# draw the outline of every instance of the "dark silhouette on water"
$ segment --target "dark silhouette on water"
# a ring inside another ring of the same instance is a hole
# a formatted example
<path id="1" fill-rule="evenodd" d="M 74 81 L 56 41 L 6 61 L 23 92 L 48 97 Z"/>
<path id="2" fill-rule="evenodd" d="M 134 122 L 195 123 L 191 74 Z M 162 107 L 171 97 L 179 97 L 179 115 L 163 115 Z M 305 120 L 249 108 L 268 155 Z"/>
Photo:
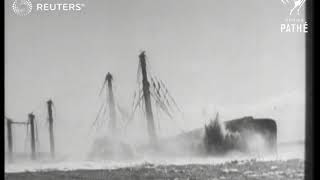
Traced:
<path id="1" fill-rule="evenodd" d="M 265 150 L 268 152 L 277 152 L 277 127 L 276 122 L 272 119 L 255 119 L 252 117 L 245 117 L 224 122 L 223 124 L 219 122 L 218 116 L 216 119 L 210 122 L 210 124 L 205 126 L 205 130 L 204 143 L 206 150 L 209 153 L 219 154 L 224 153 L 231 150 L 237 150 L 245 152 L 250 152 L 250 144 L 255 143 L 253 139 L 251 139 L 253 136 L 258 135 L 262 138 L 263 142 L 266 143 Z"/>
<path id="2" fill-rule="evenodd" d="M 47 102 L 48 112 L 48 117 L 49 127 L 50 143 L 50 149 L 51 157 L 54 158 L 55 156 L 55 146 L 54 139 L 53 124 L 52 106 L 53 104 L 52 100 L 48 100 Z"/>
<path id="3" fill-rule="evenodd" d="M 152 144 L 156 143 L 157 139 L 157 136 L 155 130 L 155 125 L 154 120 L 151 103 L 150 90 L 150 84 L 148 80 L 146 68 L 146 64 L 145 51 L 143 51 L 139 56 L 140 61 L 139 62 L 141 67 L 142 79 L 143 91 L 143 95 L 145 102 L 145 108 L 147 121 L 149 137 L 150 139 L 150 143 Z"/>
<path id="4" fill-rule="evenodd" d="M 117 132 L 117 127 L 116 125 L 117 117 L 114 98 L 112 86 L 112 83 L 113 77 L 109 71 L 106 76 L 105 80 L 108 84 L 107 93 L 107 103 L 109 107 L 110 122 L 110 126 L 109 126 L 111 130 L 112 134 L 116 134 Z"/>

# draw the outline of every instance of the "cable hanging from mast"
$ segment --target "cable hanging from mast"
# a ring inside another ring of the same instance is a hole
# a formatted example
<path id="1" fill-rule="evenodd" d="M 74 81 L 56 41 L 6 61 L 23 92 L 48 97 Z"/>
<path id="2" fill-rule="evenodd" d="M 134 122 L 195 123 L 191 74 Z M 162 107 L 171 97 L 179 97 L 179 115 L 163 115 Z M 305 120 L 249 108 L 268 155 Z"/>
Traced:
<path id="1" fill-rule="evenodd" d="M 181 113 L 181 111 L 173 97 L 171 95 L 166 87 L 162 81 L 153 74 L 151 65 L 147 56 L 145 56 L 145 60 L 147 68 L 146 69 L 147 76 L 149 80 L 149 90 L 150 98 L 152 99 L 151 103 L 155 105 L 155 110 L 159 118 L 159 114 L 163 114 L 171 119 L 173 119 L 173 115 L 177 112 Z M 131 106 L 132 110 L 133 117 L 136 111 L 136 108 L 140 107 L 140 108 L 143 113 L 144 109 L 144 106 L 139 107 L 141 101 L 144 99 L 144 95 L 142 93 L 142 96 L 138 95 L 138 92 L 143 91 L 141 76 L 140 70 L 141 66 L 141 61 L 139 61 L 139 64 L 137 72 L 137 83 L 138 89 L 134 91 L 133 97 L 133 101 Z M 158 128 L 159 126 L 159 121 L 158 123 Z"/>

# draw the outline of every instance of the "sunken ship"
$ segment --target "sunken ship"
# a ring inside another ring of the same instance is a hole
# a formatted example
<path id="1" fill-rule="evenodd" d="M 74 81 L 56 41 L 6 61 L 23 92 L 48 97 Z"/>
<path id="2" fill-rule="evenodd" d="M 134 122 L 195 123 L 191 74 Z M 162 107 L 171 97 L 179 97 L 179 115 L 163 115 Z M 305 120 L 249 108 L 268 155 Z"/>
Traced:
<path id="1" fill-rule="evenodd" d="M 107 91 L 107 103 L 109 107 L 111 132 L 116 136 L 115 124 L 118 119 L 116 109 L 119 109 L 119 114 L 125 117 L 129 123 L 132 119 L 137 108 L 141 106 L 144 110 L 147 127 L 147 131 L 149 138 L 149 143 L 141 148 L 152 148 L 162 152 L 170 152 L 170 147 L 174 146 L 188 151 L 188 154 L 192 153 L 196 154 L 217 155 L 224 154 L 230 151 L 250 152 L 252 145 L 258 140 L 262 142 L 266 150 L 273 153 L 277 151 L 277 125 L 275 120 L 268 118 L 256 118 L 249 116 L 221 122 L 217 114 L 216 118 L 202 128 L 196 129 L 188 132 L 184 132 L 174 137 L 168 138 L 160 138 L 157 136 L 154 117 L 153 113 L 152 100 L 160 110 L 170 118 L 172 117 L 170 111 L 173 106 L 180 111 L 180 109 L 166 88 L 164 88 L 164 83 L 156 78 L 148 75 L 147 65 L 145 52 L 144 51 L 139 54 L 139 64 L 138 72 L 140 75 L 140 83 L 141 87 L 135 95 L 131 113 L 124 113 L 123 109 L 118 106 L 116 107 L 112 89 L 112 75 L 108 73 L 105 80 Z M 90 155 L 100 156 L 107 156 L 116 152 L 124 152 L 133 156 L 133 151 L 128 144 L 122 142 L 116 138 L 108 138 L 104 137 L 95 142 L 93 149 L 100 149 Z M 112 150 L 112 147 L 117 147 Z M 174 152 L 179 154 L 180 152 Z"/>

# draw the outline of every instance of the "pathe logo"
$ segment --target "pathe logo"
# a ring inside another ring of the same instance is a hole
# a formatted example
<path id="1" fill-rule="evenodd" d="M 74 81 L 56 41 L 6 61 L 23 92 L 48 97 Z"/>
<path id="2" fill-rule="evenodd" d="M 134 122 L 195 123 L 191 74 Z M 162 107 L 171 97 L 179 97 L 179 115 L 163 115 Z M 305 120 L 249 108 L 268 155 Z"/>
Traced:
<path id="1" fill-rule="evenodd" d="M 291 33 L 307 33 L 308 31 L 308 24 L 305 19 L 303 15 L 300 12 L 301 9 L 304 5 L 306 0 L 281 0 L 282 3 L 290 8 L 290 12 L 288 16 L 285 18 L 285 22 L 281 24 L 280 25 L 280 32 Z"/>
<path id="2" fill-rule="evenodd" d="M 31 14 L 32 8 L 32 2 L 31 4 L 30 0 L 14 0 L 13 4 L 12 5 L 13 12 L 17 15 L 21 16 L 25 16 L 29 14 L 30 12 Z"/>
<path id="3" fill-rule="evenodd" d="M 290 15 L 294 14 L 292 13 L 295 12 L 296 12 L 297 15 L 300 15 L 300 10 L 303 6 L 304 5 L 306 0 L 281 0 L 283 4 L 288 5 L 286 6 L 290 6 Z"/>

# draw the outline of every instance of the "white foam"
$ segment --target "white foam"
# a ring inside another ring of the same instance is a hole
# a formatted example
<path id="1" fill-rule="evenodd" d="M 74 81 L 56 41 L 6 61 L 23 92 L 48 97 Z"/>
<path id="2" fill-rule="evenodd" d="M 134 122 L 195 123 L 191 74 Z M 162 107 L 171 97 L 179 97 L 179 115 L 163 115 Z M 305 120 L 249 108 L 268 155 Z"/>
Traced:
<path id="1" fill-rule="evenodd" d="M 288 147 L 287 146 L 278 148 L 278 154 L 270 156 L 263 156 L 258 154 L 249 156 L 245 156 L 234 153 L 224 157 L 186 157 L 168 158 L 142 157 L 136 160 L 118 161 L 80 161 L 68 160 L 57 162 L 24 162 L 8 164 L 5 165 L 5 172 L 9 173 L 12 172 L 23 172 L 28 171 L 33 172 L 38 171 L 61 170 L 65 171 L 81 169 L 114 169 L 121 168 L 138 166 L 147 164 L 151 164 L 155 166 L 160 165 L 175 165 L 198 164 L 219 164 L 234 161 L 236 160 L 241 163 L 249 160 L 254 159 L 257 161 L 290 160 L 288 159 L 304 159 L 304 145 L 296 145 Z"/>

